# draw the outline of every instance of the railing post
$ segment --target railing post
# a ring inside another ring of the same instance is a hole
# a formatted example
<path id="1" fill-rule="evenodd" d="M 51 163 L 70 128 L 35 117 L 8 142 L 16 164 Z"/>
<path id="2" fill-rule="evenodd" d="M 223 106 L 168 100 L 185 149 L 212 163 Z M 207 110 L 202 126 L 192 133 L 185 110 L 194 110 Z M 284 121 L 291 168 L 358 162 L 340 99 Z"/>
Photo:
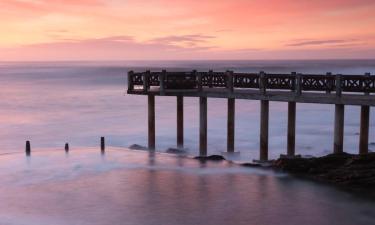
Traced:
<path id="1" fill-rule="evenodd" d="M 177 148 L 183 148 L 184 144 L 183 123 L 183 117 L 184 119 L 183 112 L 183 96 L 177 96 Z"/>
<path id="2" fill-rule="evenodd" d="M 143 75 L 143 91 L 146 92 L 148 91 L 149 87 L 149 82 L 150 72 L 148 69 Z"/>
<path id="3" fill-rule="evenodd" d="M 228 112 L 227 117 L 228 115 L 227 122 L 227 152 L 232 153 L 234 152 L 234 147 L 235 129 L 235 98 L 228 98 Z"/>
<path id="4" fill-rule="evenodd" d="M 293 76 L 293 80 L 294 78 L 292 85 L 293 83 L 292 90 L 290 91 L 295 92 L 296 88 L 296 82 L 297 84 L 296 79 L 296 72 L 292 72 L 291 75 Z"/>
<path id="5" fill-rule="evenodd" d="M 336 104 L 335 107 L 334 129 L 334 153 L 341 153 L 343 152 L 343 148 L 344 130 L 344 105 L 342 104 Z"/>
<path id="6" fill-rule="evenodd" d="M 329 94 L 331 93 L 332 84 L 332 80 L 327 78 L 333 75 L 332 74 L 331 72 L 327 72 L 326 75 L 327 79 L 326 80 L 326 93 Z"/>
<path id="7" fill-rule="evenodd" d="M 213 86 L 213 82 L 212 84 L 213 80 L 213 71 L 211 70 L 209 70 L 208 76 L 209 74 L 208 79 L 208 84 L 209 88 L 212 88 Z"/>
<path id="8" fill-rule="evenodd" d="M 261 105 L 260 131 L 260 161 L 267 161 L 268 159 L 268 134 L 269 114 L 269 101 L 267 100 L 261 100 Z"/>
<path id="9" fill-rule="evenodd" d="M 295 94 L 298 96 L 302 94 L 302 75 L 303 74 L 300 73 L 296 74 L 296 83 Z"/>
<path id="10" fill-rule="evenodd" d="M 362 107 L 361 105 L 360 123 L 360 127 L 359 154 L 367 154 L 368 152 L 368 148 L 369 130 L 369 119 L 370 107 L 367 105 L 363 105 Z"/>
<path id="11" fill-rule="evenodd" d="M 200 129 L 199 144 L 199 148 L 200 156 L 207 156 L 207 97 L 200 97 L 200 108 L 199 106 L 200 114 Z"/>
<path id="12" fill-rule="evenodd" d="M 226 71 L 227 81 L 227 85 L 226 83 L 227 88 L 230 93 L 233 93 L 233 71 Z"/>
<path id="13" fill-rule="evenodd" d="M 198 92 L 200 92 L 202 91 L 202 73 L 197 73 L 194 69 L 193 73 L 197 75 L 197 79 L 198 83 L 197 82 Z"/>
<path id="14" fill-rule="evenodd" d="M 365 73 L 365 78 L 370 78 L 371 74 L 369 73 Z M 365 95 L 370 95 L 370 93 L 367 89 L 365 92 Z M 367 83 L 367 82 L 366 81 L 366 83 Z"/>
<path id="15" fill-rule="evenodd" d="M 161 74 L 159 76 L 159 83 L 160 93 L 162 96 L 165 92 L 165 84 L 166 70 L 162 70 Z"/>
<path id="16" fill-rule="evenodd" d="M 149 150 L 154 150 L 155 148 L 155 96 L 153 95 L 148 95 L 148 146 Z"/>
<path id="17" fill-rule="evenodd" d="M 130 91 L 134 90 L 133 79 L 134 72 L 131 70 L 132 71 L 128 71 L 128 91 Z"/>
<path id="18" fill-rule="evenodd" d="M 288 102 L 288 119 L 287 138 L 287 155 L 290 156 L 294 156 L 295 154 L 295 133 L 296 115 L 296 102 Z"/>
<path id="19" fill-rule="evenodd" d="M 259 75 L 259 86 L 261 94 L 265 94 L 266 92 L 266 79 L 265 74 L 262 70 Z"/>
<path id="20" fill-rule="evenodd" d="M 337 74 L 335 78 L 336 82 L 336 95 L 337 97 L 341 97 L 342 93 L 342 76 L 341 74 Z"/>

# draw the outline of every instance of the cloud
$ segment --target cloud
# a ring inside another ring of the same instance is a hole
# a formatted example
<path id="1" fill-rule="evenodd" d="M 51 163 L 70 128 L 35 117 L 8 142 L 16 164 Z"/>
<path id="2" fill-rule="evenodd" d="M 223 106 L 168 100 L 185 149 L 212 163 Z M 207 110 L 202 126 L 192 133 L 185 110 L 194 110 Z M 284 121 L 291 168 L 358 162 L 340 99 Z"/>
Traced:
<path id="1" fill-rule="evenodd" d="M 192 34 L 190 35 L 175 35 L 162 37 L 153 39 L 148 42 L 152 43 L 161 44 L 185 46 L 189 47 L 194 47 L 199 45 L 203 43 L 206 43 L 211 39 L 217 38 L 215 36 L 196 34 Z"/>
<path id="2" fill-rule="evenodd" d="M 346 40 L 340 39 L 322 40 L 318 40 L 304 39 L 302 40 L 296 41 L 293 43 L 287 44 L 286 46 L 292 47 L 296 47 L 313 46 L 332 45 L 349 45 L 356 41 L 357 40 L 352 39 Z"/>

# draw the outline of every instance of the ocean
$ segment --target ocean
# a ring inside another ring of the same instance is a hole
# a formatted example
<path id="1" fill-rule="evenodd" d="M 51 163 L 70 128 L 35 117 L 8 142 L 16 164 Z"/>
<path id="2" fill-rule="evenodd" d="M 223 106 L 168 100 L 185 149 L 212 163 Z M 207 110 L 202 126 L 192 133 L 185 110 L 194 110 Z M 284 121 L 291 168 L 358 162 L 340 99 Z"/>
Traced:
<path id="1" fill-rule="evenodd" d="M 72 151 L 84 147 L 99 147 L 99 138 L 105 135 L 107 145 L 115 147 L 128 147 L 133 144 L 147 146 L 147 100 L 146 96 L 127 95 L 127 70 L 143 71 L 147 69 L 154 70 L 191 70 L 206 71 L 210 69 L 218 71 L 232 70 L 236 72 L 277 72 L 288 73 L 293 72 L 306 73 L 361 74 L 368 72 L 375 74 L 375 60 L 286 60 L 282 61 L 139 61 L 117 62 L 0 62 L 0 153 L 19 152 L 24 151 L 26 140 L 30 140 L 33 150 L 63 149 L 65 143 L 68 142 Z M 296 153 L 304 155 L 324 155 L 332 152 L 333 144 L 334 105 L 306 104 L 297 104 L 296 139 Z M 236 100 L 235 150 L 240 152 L 240 160 L 249 161 L 259 157 L 259 120 L 260 102 L 252 100 Z M 156 151 L 165 152 L 168 148 L 176 146 L 176 97 L 156 97 Z M 220 154 L 226 150 L 226 99 L 209 99 L 208 100 L 208 154 Z M 287 110 L 287 103 L 279 102 L 270 102 L 269 143 L 269 158 L 275 158 L 286 152 Z M 199 116 L 198 98 L 185 98 L 184 106 L 185 146 L 189 155 L 198 155 Z M 355 154 L 358 150 L 360 106 L 346 106 L 345 121 L 344 151 Z M 375 111 L 370 112 L 370 150 L 375 151 Z"/>

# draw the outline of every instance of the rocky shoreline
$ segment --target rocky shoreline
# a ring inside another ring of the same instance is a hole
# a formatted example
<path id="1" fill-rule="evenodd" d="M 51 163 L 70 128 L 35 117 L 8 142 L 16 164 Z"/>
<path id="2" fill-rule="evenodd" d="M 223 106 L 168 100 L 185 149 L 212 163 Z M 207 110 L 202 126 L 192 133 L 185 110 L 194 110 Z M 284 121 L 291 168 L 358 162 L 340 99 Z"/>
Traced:
<path id="1" fill-rule="evenodd" d="M 355 155 L 344 153 L 340 154 L 331 154 L 323 157 L 303 158 L 280 158 L 272 162 L 271 167 L 276 170 L 287 172 L 293 175 L 300 177 L 322 182 L 334 184 L 338 187 L 351 191 L 354 191 L 360 194 L 364 194 L 367 196 L 375 198 L 375 153 L 371 153 L 363 155 Z"/>

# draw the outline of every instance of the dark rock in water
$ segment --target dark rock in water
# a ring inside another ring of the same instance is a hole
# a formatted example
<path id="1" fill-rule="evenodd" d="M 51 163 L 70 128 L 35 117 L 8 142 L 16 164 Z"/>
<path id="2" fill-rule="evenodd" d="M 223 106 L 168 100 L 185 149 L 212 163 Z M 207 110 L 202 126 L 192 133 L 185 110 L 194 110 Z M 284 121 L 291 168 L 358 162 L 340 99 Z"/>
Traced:
<path id="1" fill-rule="evenodd" d="M 186 149 L 173 148 L 169 148 L 165 151 L 168 153 L 175 154 L 187 154 L 188 150 Z"/>
<path id="2" fill-rule="evenodd" d="M 375 142 L 370 142 L 369 145 L 375 145 Z"/>
<path id="3" fill-rule="evenodd" d="M 129 149 L 138 150 L 148 150 L 148 148 L 147 147 L 136 144 L 134 144 L 128 147 Z"/>
<path id="4" fill-rule="evenodd" d="M 375 153 L 371 153 L 363 155 L 355 155 L 344 153 L 340 154 L 331 154 L 323 157 L 309 158 L 280 158 L 273 163 L 273 167 L 279 169 L 296 174 L 305 175 L 312 178 L 352 187 L 375 187 Z"/>
<path id="5" fill-rule="evenodd" d="M 248 167 L 261 167 L 263 166 L 259 163 L 242 163 L 241 166 Z"/>
<path id="6" fill-rule="evenodd" d="M 209 156 L 197 156 L 193 158 L 196 159 L 197 159 L 201 161 L 221 161 L 226 159 L 223 156 L 219 155 L 211 155 Z"/>

